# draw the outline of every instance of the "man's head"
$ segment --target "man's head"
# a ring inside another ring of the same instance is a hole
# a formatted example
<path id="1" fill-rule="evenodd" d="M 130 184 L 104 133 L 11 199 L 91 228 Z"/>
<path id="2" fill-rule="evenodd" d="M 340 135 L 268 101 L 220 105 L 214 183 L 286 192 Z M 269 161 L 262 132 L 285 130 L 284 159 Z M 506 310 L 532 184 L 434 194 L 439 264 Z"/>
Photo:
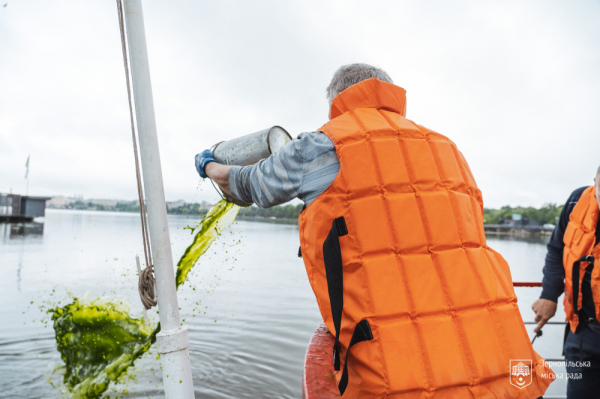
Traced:
<path id="1" fill-rule="evenodd" d="M 366 64 L 359 63 L 344 65 L 335 72 L 330 84 L 329 85 L 326 90 L 327 98 L 330 106 L 334 98 L 343 91 L 351 86 L 368 79 L 372 78 L 376 78 L 382 81 L 393 83 L 392 79 L 390 77 L 384 70 Z"/>
<path id="2" fill-rule="evenodd" d="M 600 166 L 597 171 L 595 179 L 594 178 L 596 189 L 596 199 L 598 203 L 599 208 L 600 206 Z"/>

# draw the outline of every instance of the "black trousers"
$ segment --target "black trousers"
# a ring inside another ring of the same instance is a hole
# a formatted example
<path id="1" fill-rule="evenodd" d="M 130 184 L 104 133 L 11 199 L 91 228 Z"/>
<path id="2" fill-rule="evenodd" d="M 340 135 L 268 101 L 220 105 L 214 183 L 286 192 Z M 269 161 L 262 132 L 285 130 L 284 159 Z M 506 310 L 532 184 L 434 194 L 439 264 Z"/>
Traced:
<path id="1" fill-rule="evenodd" d="M 600 335 L 591 330 L 589 326 L 586 326 L 573 333 L 569 331 L 564 348 L 568 376 L 567 389 L 567 399 L 578 399 L 583 398 L 596 399 L 600 398 Z"/>

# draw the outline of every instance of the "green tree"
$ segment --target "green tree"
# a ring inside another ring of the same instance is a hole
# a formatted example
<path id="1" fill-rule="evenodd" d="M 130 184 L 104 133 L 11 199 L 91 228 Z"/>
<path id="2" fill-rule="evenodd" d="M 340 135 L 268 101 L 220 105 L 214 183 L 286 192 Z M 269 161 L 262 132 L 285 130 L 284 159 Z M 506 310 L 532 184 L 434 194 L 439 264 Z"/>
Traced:
<path id="1" fill-rule="evenodd" d="M 521 214 L 522 220 L 525 222 L 535 221 L 541 224 L 556 224 L 556 218 L 559 217 L 563 207 L 556 204 L 549 203 L 539 208 L 517 206 L 519 207 L 504 206 L 499 209 L 484 208 L 483 220 L 485 224 L 501 224 L 506 220 L 512 219 L 512 214 Z"/>

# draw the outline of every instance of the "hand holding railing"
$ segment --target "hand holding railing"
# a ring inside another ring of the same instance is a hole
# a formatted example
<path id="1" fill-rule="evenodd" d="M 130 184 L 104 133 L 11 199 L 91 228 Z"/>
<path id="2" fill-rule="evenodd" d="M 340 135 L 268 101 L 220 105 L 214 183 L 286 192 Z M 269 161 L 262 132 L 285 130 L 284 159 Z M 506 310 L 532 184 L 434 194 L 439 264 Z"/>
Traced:
<path id="1" fill-rule="evenodd" d="M 543 335 L 542 327 L 545 325 L 566 325 L 567 323 L 563 321 L 549 321 L 549 319 L 555 315 L 557 304 L 552 301 L 540 298 L 532 306 L 533 311 L 537 314 L 534 321 L 524 321 L 524 325 L 536 325 L 533 331 L 536 333 L 532 340 L 532 345 L 537 338 Z M 542 282 L 513 282 L 513 287 L 542 287 Z M 545 359 L 549 361 L 559 360 L 563 359 Z"/>

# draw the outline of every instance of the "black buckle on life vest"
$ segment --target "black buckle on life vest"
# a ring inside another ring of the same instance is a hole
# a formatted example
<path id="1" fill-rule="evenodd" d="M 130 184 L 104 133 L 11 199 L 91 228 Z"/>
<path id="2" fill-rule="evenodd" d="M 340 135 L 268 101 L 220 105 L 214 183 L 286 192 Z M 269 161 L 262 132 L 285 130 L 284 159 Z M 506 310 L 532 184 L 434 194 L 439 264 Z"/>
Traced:
<path id="1" fill-rule="evenodd" d="M 338 236 L 344 236 L 348 234 L 347 224 L 346 226 L 345 218 L 343 216 L 338 218 L 334 219 L 334 222 L 337 228 L 338 232 Z"/>
<path id="2" fill-rule="evenodd" d="M 595 260 L 594 256 L 590 254 L 590 255 L 585 256 L 585 261 L 592 265 L 594 264 Z"/>

